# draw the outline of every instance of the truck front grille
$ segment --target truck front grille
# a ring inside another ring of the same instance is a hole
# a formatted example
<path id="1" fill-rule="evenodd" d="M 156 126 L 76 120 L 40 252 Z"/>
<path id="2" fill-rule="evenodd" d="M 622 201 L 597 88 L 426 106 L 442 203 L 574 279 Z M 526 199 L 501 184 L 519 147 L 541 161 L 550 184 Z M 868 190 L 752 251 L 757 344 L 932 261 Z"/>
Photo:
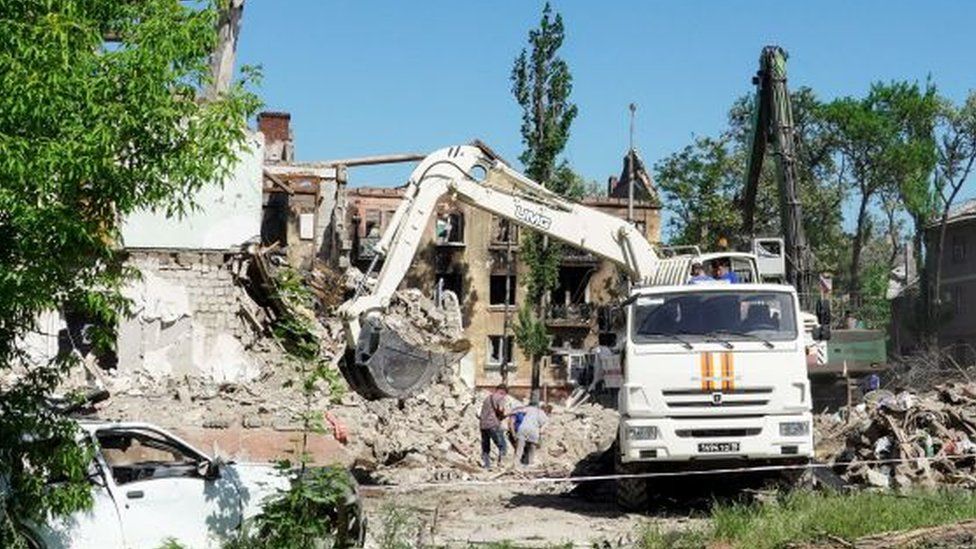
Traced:
<path id="1" fill-rule="evenodd" d="M 739 438 L 759 435 L 762 428 L 726 428 L 724 429 L 679 429 L 675 430 L 675 434 L 679 437 L 686 438 L 713 438 L 734 437 Z"/>
<path id="2" fill-rule="evenodd" d="M 696 388 L 674 388 L 661 390 L 666 404 L 670 408 L 712 408 L 755 407 L 768 405 L 773 389 L 772 387 L 737 387 L 732 389 L 720 390 L 703 390 Z"/>
<path id="3" fill-rule="evenodd" d="M 724 407 L 753 406 L 763 406 L 768 404 L 769 400 L 723 400 L 717 403 L 711 400 L 677 401 L 668 401 L 667 406 L 674 408 L 684 408 L 705 407 L 709 408 Z"/>

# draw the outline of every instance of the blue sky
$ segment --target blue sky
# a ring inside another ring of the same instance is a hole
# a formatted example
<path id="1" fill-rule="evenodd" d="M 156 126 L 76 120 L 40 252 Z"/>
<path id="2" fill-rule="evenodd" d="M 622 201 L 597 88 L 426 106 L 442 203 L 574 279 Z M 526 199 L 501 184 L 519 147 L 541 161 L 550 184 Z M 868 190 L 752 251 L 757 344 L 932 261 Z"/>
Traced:
<path id="1" fill-rule="evenodd" d="M 976 18 L 976 2 L 954 1 L 669 1 L 585 2 L 580 0 L 552 2 L 565 20 L 567 39 L 562 52 L 574 75 L 573 99 L 580 109 L 565 156 L 584 177 L 602 182 L 618 171 L 628 143 L 628 103 L 638 103 L 636 143 L 650 164 L 690 143 L 696 135 L 716 135 L 724 126 L 733 99 L 749 91 L 762 45 L 776 43 L 790 51 L 790 86 L 810 85 L 822 98 L 863 94 L 873 80 L 933 78 L 943 94 L 958 101 L 976 86 L 976 47 L 970 30 Z M 528 30 L 538 22 L 543 2 L 507 0 L 491 2 L 251 0 L 246 5 L 237 63 L 261 65 L 265 76 L 259 91 L 268 109 L 291 111 L 298 160 L 316 160 L 386 153 L 426 152 L 479 137 L 512 162 L 520 153 L 520 113 L 510 93 L 509 74 L 513 60 L 525 43 Z M 412 166 L 353 170 L 352 185 L 396 185 L 403 182 Z M 972 177 L 962 197 L 976 196 Z"/>

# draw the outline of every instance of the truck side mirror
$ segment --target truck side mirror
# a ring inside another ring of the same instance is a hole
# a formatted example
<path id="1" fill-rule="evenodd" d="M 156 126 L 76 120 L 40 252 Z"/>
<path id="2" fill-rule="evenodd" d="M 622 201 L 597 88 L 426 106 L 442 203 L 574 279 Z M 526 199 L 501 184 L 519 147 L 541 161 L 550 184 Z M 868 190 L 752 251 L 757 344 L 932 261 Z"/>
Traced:
<path id="1" fill-rule="evenodd" d="M 816 304 L 816 315 L 818 322 L 822 327 L 824 326 L 828 327 L 828 337 L 824 339 L 829 339 L 829 327 L 831 323 L 831 313 L 829 301 L 822 298 L 819 298 Z"/>

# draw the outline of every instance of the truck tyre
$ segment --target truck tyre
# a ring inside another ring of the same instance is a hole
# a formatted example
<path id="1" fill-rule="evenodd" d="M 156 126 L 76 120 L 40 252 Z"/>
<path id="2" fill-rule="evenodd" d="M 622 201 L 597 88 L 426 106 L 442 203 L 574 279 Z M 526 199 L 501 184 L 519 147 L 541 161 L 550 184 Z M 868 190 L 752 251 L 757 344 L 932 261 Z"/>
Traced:
<path id="1" fill-rule="evenodd" d="M 649 492 L 647 479 L 643 478 L 618 478 L 616 481 L 616 488 L 615 493 L 617 506 L 626 511 L 643 511 L 647 509 L 649 504 Z"/>
<path id="2" fill-rule="evenodd" d="M 615 483 L 615 498 L 617 506 L 626 511 L 645 511 L 649 505 L 649 488 L 647 478 L 630 478 L 616 478 Z M 609 451 L 613 453 L 614 473 L 621 475 L 635 474 L 641 472 L 637 467 L 626 465 L 620 461 L 620 445 L 618 439 L 611 447 Z"/>

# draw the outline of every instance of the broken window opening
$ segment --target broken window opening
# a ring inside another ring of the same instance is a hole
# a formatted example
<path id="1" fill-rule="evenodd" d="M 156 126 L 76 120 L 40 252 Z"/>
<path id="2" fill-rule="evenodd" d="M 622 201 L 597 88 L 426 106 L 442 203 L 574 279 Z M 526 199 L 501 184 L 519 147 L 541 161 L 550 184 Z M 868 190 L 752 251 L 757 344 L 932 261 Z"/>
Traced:
<path id="1" fill-rule="evenodd" d="M 449 272 L 445 273 L 440 273 L 436 274 L 435 293 L 439 304 L 441 296 L 445 290 L 449 290 L 455 294 L 459 303 L 463 301 L 464 296 L 463 291 L 463 279 L 460 272 Z"/>
<path id="2" fill-rule="evenodd" d="M 963 286 L 959 285 L 952 288 L 951 294 L 952 296 L 952 301 L 954 308 L 955 315 L 964 315 L 967 313 L 966 298 Z"/>
<path id="3" fill-rule="evenodd" d="M 486 363 L 490 370 L 498 370 L 503 363 L 508 365 L 507 367 L 508 371 L 512 371 L 513 367 L 512 357 L 513 345 L 514 340 L 513 336 L 489 335 L 488 338 L 487 358 Z"/>
<path id="4" fill-rule="evenodd" d="M 365 212 L 363 231 L 363 236 L 367 238 L 378 238 L 381 234 L 382 227 L 381 212 L 380 210 L 370 209 Z"/>
<path id="5" fill-rule="evenodd" d="M 965 262 L 966 256 L 966 241 L 964 236 L 958 235 L 954 235 L 952 238 L 952 263 L 956 264 Z"/>
<path id="6" fill-rule="evenodd" d="M 518 241 L 518 226 L 507 219 L 493 215 L 491 229 L 491 238 L 490 242 L 493 244 L 516 244 Z"/>
<path id="7" fill-rule="evenodd" d="M 464 244 L 464 217 L 462 213 L 458 212 L 452 212 L 445 215 L 439 216 L 435 223 L 435 233 L 437 244 Z"/>
<path id="8" fill-rule="evenodd" d="M 516 276 L 512 275 L 498 274 L 492 274 L 490 280 L 489 305 L 515 305 L 516 283 Z"/>
<path id="9" fill-rule="evenodd" d="M 559 269 L 557 284 L 551 293 L 551 304 L 566 306 L 583 304 L 590 302 L 589 287 L 589 281 L 594 269 L 588 266 L 564 266 Z"/>
<path id="10" fill-rule="evenodd" d="M 549 319 L 554 321 L 576 323 L 586 323 L 590 321 L 593 312 L 590 303 L 589 281 L 595 269 L 589 266 L 564 266 L 559 269 L 557 284 L 550 294 L 550 307 L 547 314 Z"/>
<path id="11" fill-rule="evenodd" d="M 96 436 L 103 455 L 111 470 L 115 482 L 120 485 L 131 482 L 164 478 L 200 478 L 197 465 L 205 459 L 188 448 L 155 432 L 144 430 L 124 430 L 110 429 L 98 431 Z"/>

